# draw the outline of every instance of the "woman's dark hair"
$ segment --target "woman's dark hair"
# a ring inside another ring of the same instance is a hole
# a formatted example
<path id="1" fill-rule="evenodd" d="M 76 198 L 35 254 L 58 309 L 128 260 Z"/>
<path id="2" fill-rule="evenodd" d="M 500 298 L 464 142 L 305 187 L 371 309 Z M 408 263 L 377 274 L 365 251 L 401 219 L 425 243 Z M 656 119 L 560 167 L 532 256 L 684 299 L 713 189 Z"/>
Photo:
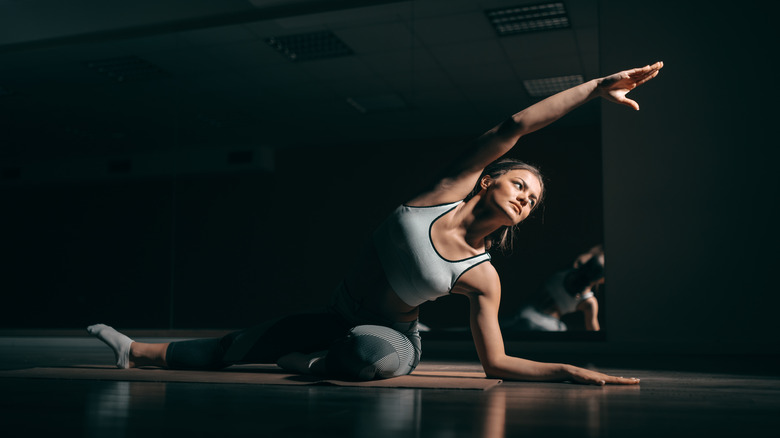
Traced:
<path id="1" fill-rule="evenodd" d="M 510 158 L 504 158 L 493 162 L 484 169 L 472 191 L 465 200 L 467 200 L 473 197 L 482 189 L 481 184 L 482 178 L 487 175 L 494 179 L 499 177 L 512 170 L 520 169 L 529 171 L 536 176 L 539 181 L 541 190 L 536 204 L 533 210 L 534 211 L 541 205 L 545 192 L 544 179 L 540 171 L 537 167 L 519 160 Z M 502 252 L 507 252 L 511 251 L 515 232 L 518 225 L 502 227 L 490 234 L 486 239 L 486 246 L 488 249 L 495 248 Z"/>
<path id="2" fill-rule="evenodd" d="M 586 287 L 590 287 L 605 277 L 605 262 L 603 249 L 599 246 L 589 251 L 592 255 L 587 262 L 578 264 L 568 272 L 564 281 L 564 286 L 568 293 L 573 296 L 583 291 Z"/>

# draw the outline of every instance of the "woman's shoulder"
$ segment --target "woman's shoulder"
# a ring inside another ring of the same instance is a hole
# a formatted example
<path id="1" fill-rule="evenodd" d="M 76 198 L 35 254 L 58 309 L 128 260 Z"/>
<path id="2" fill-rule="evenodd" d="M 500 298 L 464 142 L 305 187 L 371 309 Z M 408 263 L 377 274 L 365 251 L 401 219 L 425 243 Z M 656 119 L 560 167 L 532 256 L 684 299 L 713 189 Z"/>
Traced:
<path id="1" fill-rule="evenodd" d="M 403 205 L 411 207 L 428 207 L 452 204 L 458 203 L 463 200 L 463 197 L 459 197 L 451 194 L 447 195 L 438 194 L 433 192 L 422 194 L 403 203 Z"/>
<path id="2" fill-rule="evenodd" d="M 500 294 L 500 278 L 493 264 L 488 260 L 475 266 L 462 274 L 453 288 L 452 293 L 469 294 L 492 294 L 496 293 Z"/>
<path id="3" fill-rule="evenodd" d="M 428 190 L 424 191 L 408 201 L 406 204 L 416 206 L 425 206 L 450 203 L 460 201 L 467 198 L 472 191 L 482 169 L 474 174 L 465 172 L 455 177 L 446 177 L 441 179 Z"/>

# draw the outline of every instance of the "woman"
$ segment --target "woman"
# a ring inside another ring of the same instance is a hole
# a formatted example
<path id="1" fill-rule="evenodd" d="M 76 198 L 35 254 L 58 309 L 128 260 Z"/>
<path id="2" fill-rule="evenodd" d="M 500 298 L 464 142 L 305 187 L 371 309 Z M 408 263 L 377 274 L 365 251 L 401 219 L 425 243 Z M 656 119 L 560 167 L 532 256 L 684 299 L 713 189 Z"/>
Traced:
<path id="1" fill-rule="evenodd" d="M 521 111 L 481 136 L 467 153 L 454 162 L 447 173 L 432 187 L 397 208 L 378 229 L 365 251 L 337 289 L 330 307 L 322 311 L 284 317 L 257 327 L 228 334 L 224 337 L 155 344 L 133 342 L 130 338 L 101 323 L 87 329 L 114 350 L 119 368 L 153 365 L 177 369 L 217 369 L 237 363 L 274 363 L 297 372 L 364 380 L 410 374 L 419 362 L 421 350 L 417 325 L 418 305 L 449 293 L 465 294 L 470 301 L 470 325 L 478 356 L 487 376 L 511 380 L 570 381 L 592 384 L 636 384 L 640 380 L 612 376 L 565 364 L 535 362 L 506 355 L 498 318 L 501 289 L 499 277 L 490 261 L 489 249 L 507 244 L 511 238 L 511 230 L 529 215 L 542 199 L 544 192 L 543 181 L 535 168 L 516 161 L 495 161 L 509 151 L 522 136 L 546 126 L 587 101 L 598 97 L 639 109 L 637 102 L 625 97 L 628 92 L 656 76 L 664 64 L 659 63 L 625 71 L 581 84 L 552 96 Z"/>

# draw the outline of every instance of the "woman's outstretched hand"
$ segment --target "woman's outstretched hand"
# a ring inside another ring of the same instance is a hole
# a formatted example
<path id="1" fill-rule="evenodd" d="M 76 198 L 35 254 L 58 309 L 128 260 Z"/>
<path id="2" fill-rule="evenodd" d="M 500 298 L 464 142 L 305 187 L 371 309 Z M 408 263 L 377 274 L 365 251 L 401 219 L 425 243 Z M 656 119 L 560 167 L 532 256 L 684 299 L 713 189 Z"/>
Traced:
<path id="1" fill-rule="evenodd" d="M 601 96 L 610 101 L 629 106 L 636 110 L 640 110 L 637 102 L 626 97 L 627 93 L 655 77 L 663 66 L 663 62 L 660 61 L 644 67 L 627 70 L 607 76 L 598 80 L 598 85 Z"/>
<path id="2" fill-rule="evenodd" d="M 639 384 L 640 380 L 636 378 L 628 378 L 612 376 L 583 368 L 572 366 L 567 370 L 570 376 L 570 380 L 577 383 L 597 385 L 613 384 L 628 385 L 632 385 Z"/>

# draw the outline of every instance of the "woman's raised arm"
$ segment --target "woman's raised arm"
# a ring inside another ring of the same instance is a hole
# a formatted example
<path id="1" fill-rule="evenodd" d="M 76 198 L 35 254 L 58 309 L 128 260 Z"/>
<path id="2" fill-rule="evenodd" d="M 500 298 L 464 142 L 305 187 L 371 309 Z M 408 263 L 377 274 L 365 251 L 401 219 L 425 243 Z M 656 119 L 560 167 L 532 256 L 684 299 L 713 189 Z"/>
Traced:
<path id="1" fill-rule="evenodd" d="M 663 66 L 662 61 L 654 64 L 624 71 L 586 82 L 553 95 L 513 115 L 478 138 L 473 147 L 469 148 L 464 155 L 455 160 L 442 179 L 429 191 L 418 196 L 413 202 L 430 205 L 460 200 L 466 197 L 473 188 L 483 169 L 489 164 L 502 156 L 515 146 L 520 137 L 545 127 L 590 100 L 599 96 L 613 102 L 626 105 L 638 110 L 638 104 L 625 96 L 631 90 L 655 77 Z"/>

